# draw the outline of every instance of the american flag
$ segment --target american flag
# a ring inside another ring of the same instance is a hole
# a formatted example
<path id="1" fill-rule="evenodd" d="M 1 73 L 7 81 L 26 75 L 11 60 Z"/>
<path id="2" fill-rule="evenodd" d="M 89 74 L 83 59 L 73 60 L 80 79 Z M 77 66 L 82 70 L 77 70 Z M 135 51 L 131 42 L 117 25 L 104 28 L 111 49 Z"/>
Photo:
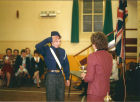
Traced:
<path id="1" fill-rule="evenodd" d="M 123 33 L 125 26 L 124 28 L 125 23 L 125 19 L 126 19 L 128 15 L 127 4 L 127 0 L 119 0 L 119 6 L 117 14 L 117 21 L 118 19 L 117 23 L 115 35 L 116 50 L 116 54 L 118 58 L 118 63 L 120 63 L 120 59 L 123 59 L 124 57 L 124 38 L 123 40 L 124 37 L 124 33 L 123 35 L 124 31 Z"/>

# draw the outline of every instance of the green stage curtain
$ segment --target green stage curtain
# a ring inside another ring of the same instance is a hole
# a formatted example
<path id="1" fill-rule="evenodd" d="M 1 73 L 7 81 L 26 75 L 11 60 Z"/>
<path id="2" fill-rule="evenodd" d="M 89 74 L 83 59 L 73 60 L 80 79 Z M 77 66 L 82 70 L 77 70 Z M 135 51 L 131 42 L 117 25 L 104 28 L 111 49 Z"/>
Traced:
<path id="1" fill-rule="evenodd" d="M 73 0 L 73 4 L 72 15 L 72 23 L 71 36 L 71 42 L 74 43 L 78 43 L 79 41 L 79 7 L 78 0 Z"/>
<path id="2" fill-rule="evenodd" d="M 106 35 L 107 34 L 113 31 L 113 26 L 112 17 L 112 13 L 111 0 L 106 0 L 106 4 L 105 13 L 104 26 L 103 31 Z M 112 41 L 114 38 L 114 33 L 109 36 L 108 37 L 108 42 Z"/>

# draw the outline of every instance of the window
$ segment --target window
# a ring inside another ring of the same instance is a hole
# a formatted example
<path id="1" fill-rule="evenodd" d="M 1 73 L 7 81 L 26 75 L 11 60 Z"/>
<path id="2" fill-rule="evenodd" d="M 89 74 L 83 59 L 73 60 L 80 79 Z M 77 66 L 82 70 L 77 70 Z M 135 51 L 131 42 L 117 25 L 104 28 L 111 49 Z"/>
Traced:
<path id="1" fill-rule="evenodd" d="M 83 25 L 79 27 L 81 27 L 81 32 L 93 32 L 102 31 L 103 27 L 103 0 L 80 0 L 81 4 L 80 9 L 80 18 L 81 16 L 80 23 L 81 21 L 80 25 Z"/>

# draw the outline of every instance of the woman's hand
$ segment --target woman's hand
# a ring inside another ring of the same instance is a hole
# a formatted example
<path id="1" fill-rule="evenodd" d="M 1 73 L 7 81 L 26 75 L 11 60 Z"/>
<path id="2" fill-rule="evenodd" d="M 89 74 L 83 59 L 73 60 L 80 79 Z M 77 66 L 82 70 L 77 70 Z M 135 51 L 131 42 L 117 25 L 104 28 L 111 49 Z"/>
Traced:
<path id="1" fill-rule="evenodd" d="M 84 80 L 84 79 L 86 75 L 86 73 L 81 73 L 82 80 Z"/>

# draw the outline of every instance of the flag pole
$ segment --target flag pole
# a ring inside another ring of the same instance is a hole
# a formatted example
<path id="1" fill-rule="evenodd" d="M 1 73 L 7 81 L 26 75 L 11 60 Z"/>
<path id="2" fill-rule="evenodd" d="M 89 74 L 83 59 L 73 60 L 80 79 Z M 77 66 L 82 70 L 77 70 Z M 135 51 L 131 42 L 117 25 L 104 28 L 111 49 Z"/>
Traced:
<path id="1" fill-rule="evenodd" d="M 124 10 L 123 15 L 123 23 L 124 21 L 123 26 L 123 46 L 124 44 L 123 49 L 123 53 L 124 53 L 122 61 L 124 61 L 122 63 L 123 71 L 123 75 L 124 89 L 124 102 L 126 102 L 126 82 L 125 78 L 126 66 L 126 59 L 125 46 L 126 30 L 125 32 L 125 27 L 126 29 L 125 20 L 125 0 L 123 0 L 123 12 Z"/>

